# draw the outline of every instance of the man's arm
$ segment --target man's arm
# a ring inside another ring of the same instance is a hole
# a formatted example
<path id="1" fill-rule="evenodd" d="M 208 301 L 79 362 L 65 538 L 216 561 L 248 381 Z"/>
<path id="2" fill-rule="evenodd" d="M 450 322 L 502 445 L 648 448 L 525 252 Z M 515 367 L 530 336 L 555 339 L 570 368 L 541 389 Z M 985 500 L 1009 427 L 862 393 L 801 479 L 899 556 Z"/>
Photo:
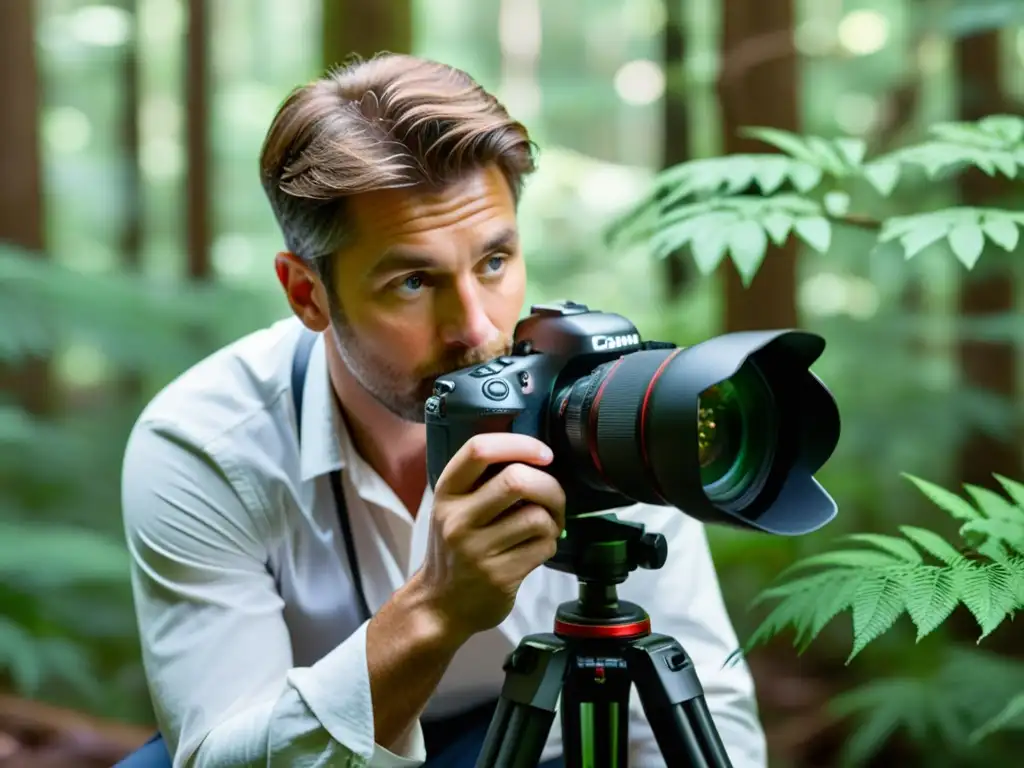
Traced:
<path id="1" fill-rule="evenodd" d="M 692 660 L 703 687 L 706 702 L 734 768 L 765 768 L 767 761 L 765 738 L 759 719 L 753 681 L 748 666 L 741 660 L 723 668 L 728 656 L 740 646 L 725 607 L 703 525 L 674 508 L 637 505 L 619 515 L 622 519 L 642 523 L 652 532 L 662 533 L 668 540 L 668 559 L 663 568 L 653 571 L 637 569 L 619 589 L 620 597 L 639 604 L 649 611 L 653 632 L 672 636 L 679 641 Z M 630 706 L 631 764 L 654 767 L 665 764 L 635 695 Z"/>
<path id="2" fill-rule="evenodd" d="M 399 591 L 378 615 L 310 668 L 294 668 L 288 632 L 281 613 L 282 603 L 267 567 L 270 527 L 257 499 L 236 468 L 215 463 L 208 455 L 150 427 L 140 426 L 132 434 L 124 460 L 122 492 L 125 529 L 131 555 L 132 581 L 146 671 L 158 723 L 177 766 L 308 765 L 416 766 L 426 758 L 417 718 L 455 651 L 426 607 L 414 583 Z"/>

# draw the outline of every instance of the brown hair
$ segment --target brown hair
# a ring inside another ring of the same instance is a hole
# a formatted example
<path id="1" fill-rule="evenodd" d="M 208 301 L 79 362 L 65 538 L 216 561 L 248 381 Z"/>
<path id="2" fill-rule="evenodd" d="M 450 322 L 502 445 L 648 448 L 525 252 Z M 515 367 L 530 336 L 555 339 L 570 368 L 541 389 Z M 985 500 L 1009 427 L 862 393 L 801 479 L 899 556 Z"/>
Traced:
<path id="1" fill-rule="evenodd" d="M 501 103 L 463 71 L 442 64 L 406 55 L 382 54 L 367 60 L 357 60 L 293 91 L 278 110 L 265 139 L 260 158 L 261 181 L 289 250 L 322 270 L 349 235 L 344 218 L 344 198 L 376 190 L 424 185 L 441 186 L 456 180 L 463 172 L 497 163 L 518 200 L 524 177 L 534 170 L 534 146 L 525 127 L 511 118 Z"/>

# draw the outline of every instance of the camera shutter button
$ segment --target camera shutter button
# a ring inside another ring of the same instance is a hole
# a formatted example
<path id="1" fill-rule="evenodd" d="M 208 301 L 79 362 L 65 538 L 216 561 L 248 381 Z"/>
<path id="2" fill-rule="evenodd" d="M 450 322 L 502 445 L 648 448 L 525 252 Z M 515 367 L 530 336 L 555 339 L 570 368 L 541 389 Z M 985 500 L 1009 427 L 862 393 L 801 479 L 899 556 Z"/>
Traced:
<path id="1" fill-rule="evenodd" d="M 503 400 L 509 395 L 509 385 L 502 379 L 492 379 L 483 384 L 483 392 L 486 397 L 493 400 Z"/>

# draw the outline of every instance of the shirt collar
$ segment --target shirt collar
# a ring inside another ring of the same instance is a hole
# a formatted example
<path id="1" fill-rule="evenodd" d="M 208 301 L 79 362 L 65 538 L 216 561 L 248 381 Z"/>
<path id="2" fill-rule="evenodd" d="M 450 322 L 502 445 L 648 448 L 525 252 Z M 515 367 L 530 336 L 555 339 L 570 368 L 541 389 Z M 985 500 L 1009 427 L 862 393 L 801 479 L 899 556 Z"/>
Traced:
<path id="1" fill-rule="evenodd" d="M 345 464 L 338 437 L 343 428 L 343 422 L 330 381 L 326 360 L 324 334 L 319 334 L 310 354 L 304 386 L 300 454 L 301 480 L 308 481 L 316 477 L 344 468 Z"/>

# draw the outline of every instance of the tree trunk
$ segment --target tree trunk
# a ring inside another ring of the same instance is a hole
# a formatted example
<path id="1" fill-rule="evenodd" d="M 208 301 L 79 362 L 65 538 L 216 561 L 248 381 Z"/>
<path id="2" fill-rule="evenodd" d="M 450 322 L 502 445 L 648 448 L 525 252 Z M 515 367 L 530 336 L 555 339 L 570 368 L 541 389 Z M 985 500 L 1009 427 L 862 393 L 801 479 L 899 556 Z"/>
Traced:
<path id="1" fill-rule="evenodd" d="M 662 35 L 663 49 L 662 53 L 667 85 L 664 98 L 662 168 L 666 169 L 689 160 L 691 155 L 689 121 L 685 85 L 685 36 L 684 17 L 681 0 L 667 0 L 666 5 L 666 20 Z M 689 249 L 684 247 L 668 255 L 664 260 L 663 268 L 665 297 L 671 303 L 682 296 L 694 270 L 689 257 Z"/>
<path id="2" fill-rule="evenodd" d="M 410 0 L 322 0 L 322 47 L 324 68 L 330 68 L 343 63 L 354 54 L 365 59 L 381 52 L 400 53 L 412 53 L 412 5 Z"/>
<path id="3" fill-rule="evenodd" d="M 210 112 L 209 105 L 209 31 L 210 9 L 208 0 L 188 0 L 188 25 L 185 42 L 186 52 L 186 67 L 185 78 L 187 114 L 186 135 L 187 168 L 186 173 L 186 204 L 187 276 L 194 281 L 206 281 L 212 278 L 211 255 L 212 234 L 210 220 L 209 166 L 210 162 L 209 141 Z"/>
<path id="4" fill-rule="evenodd" d="M 0 78 L 0 174 L 0 244 L 17 246 L 27 251 L 30 257 L 45 258 L 44 192 L 41 166 L 40 123 L 41 96 L 35 46 L 35 0 L 20 0 L 16 2 L 0 2 L 0 44 L 6 71 Z M 45 414 L 54 407 L 49 365 L 47 360 L 32 359 L 16 366 L 0 366 L 0 392 L 11 393 L 22 407 L 35 414 Z"/>
<path id="5" fill-rule="evenodd" d="M 956 64 L 960 82 L 959 115 L 962 120 L 976 120 L 986 115 L 1002 112 L 1006 107 L 1000 85 L 1001 79 L 999 32 L 993 31 L 959 39 L 956 46 Z M 959 298 L 959 313 L 964 318 L 1013 312 L 1015 295 L 1012 263 L 1014 254 L 1006 254 L 998 248 L 987 247 L 975 270 L 963 274 Z M 963 386 L 1000 396 L 1012 402 L 1016 400 L 1016 366 L 1014 345 L 1006 343 L 969 341 L 961 344 L 959 350 Z M 1019 479 L 1022 467 L 1021 451 L 1017 439 L 1005 443 L 974 428 L 961 446 L 958 466 L 960 481 L 999 489 L 992 472 Z M 1008 185 L 1003 179 L 991 177 L 973 169 L 961 177 L 959 188 L 962 205 L 998 205 L 1008 194 Z"/>
<path id="6" fill-rule="evenodd" d="M 751 62 L 749 66 L 737 65 L 724 69 L 718 84 L 725 154 L 772 151 L 764 144 L 737 136 L 741 127 L 764 126 L 793 131 L 799 131 L 799 83 L 795 50 L 791 44 L 779 46 L 776 54 L 770 58 L 744 56 L 743 51 L 758 47 L 758 42 L 792 37 L 794 21 L 793 0 L 731 0 L 723 6 L 722 61 Z M 724 263 L 726 289 L 725 330 L 730 331 L 792 327 L 797 325 L 796 296 L 796 241 L 792 237 L 782 249 L 770 246 L 763 264 L 749 288 L 744 288 L 731 261 Z"/>

